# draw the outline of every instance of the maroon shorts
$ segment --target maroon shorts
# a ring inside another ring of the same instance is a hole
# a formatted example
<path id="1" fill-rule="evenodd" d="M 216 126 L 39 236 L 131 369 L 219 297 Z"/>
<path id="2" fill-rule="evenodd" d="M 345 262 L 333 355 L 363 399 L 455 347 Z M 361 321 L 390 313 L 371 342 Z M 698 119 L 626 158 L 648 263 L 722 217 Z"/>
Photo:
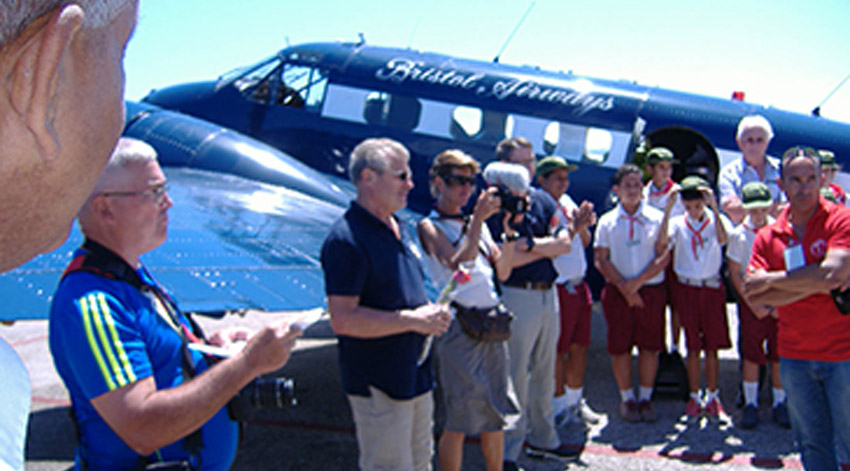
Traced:
<path id="1" fill-rule="evenodd" d="M 662 284 L 665 288 L 665 290 L 667 297 L 665 301 L 666 304 L 672 304 L 672 297 L 678 279 L 673 269 L 672 259 L 667 265 L 664 271 L 665 278 Z"/>
<path id="2" fill-rule="evenodd" d="M 633 346 L 650 351 L 659 351 L 663 349 L 664 343 L 664 315 L 666 294 L 664 285 L 645 286 L 638 291 L 644 302 L 644 308 L 630 308 L 625 299 L 616 287 L 610 284 L 606 284 L 601 293 L 601 303 L 608 327 L 607 332 L 608 337 L 607 352 L 612 355 L 629 354 Z"/>
<path id="3" fill-rule="evenodd" d="M 573 292 L 570 292 L 564 284 L 558 284 L 557 289 L 560 313 L 560 334 L 557 345 L 557 354 L 568 353 L 570 345 L 575 344 L 586 347 L 590 345 L 591 320 L 592 302 L 590 291 L 586 282 L 575 287 L 571 286 Z"/>
<path id="4" fill-rule="evenodd" d="M 739 343 L 740 355 L 742 359 L 761 365 L 765 365 L 767 361 L 774 362 L 780 361 L 777 349 L 777 319 L 770 316 L 760 319 L 755 316 L 745 302 L 738 302 L 739 320 Z M 765 353 L 765 341 L 766 343 L 767 353 Z"/>
<path id="5" fill-rule="evenodd" d="M 725 299 L 725 288 L 721 283 L 720 288 L 698 287 L 679 282 L 676 286 L 673 298 L 674 306 L 679 314 L 682 326 L 685 332 L 687 348 L 689 352 L 697 352 L 701 350 L 712 351 L 731 347 L 728 330 Z"/>

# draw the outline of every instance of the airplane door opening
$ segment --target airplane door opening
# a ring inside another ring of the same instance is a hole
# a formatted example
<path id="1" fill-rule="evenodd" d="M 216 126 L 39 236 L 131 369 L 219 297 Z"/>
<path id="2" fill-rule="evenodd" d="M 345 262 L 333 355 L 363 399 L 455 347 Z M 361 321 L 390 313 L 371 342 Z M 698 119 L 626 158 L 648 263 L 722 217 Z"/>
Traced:
<path id="1" fill-rule="evenodd" d="M 646 138 L 647 149 L 660 146 L 670 149 L 680 163 L 675 165 L 673 171 L 673 181 L 679 181 L 687 175 L 698 175 L 704 178 L 716 188 L 719 169 L 719 162 L 716 150 L 707 138 L 701 134 L 691 129 L 683 127 L 667 127 L 652 132 Z"/>

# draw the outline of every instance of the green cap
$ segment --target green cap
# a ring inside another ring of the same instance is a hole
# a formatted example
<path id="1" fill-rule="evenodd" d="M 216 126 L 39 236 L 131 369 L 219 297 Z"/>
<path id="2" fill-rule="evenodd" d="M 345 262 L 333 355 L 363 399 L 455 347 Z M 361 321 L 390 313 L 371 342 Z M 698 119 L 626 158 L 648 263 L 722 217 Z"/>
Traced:
<path id="1" fill-rule="evenodd" d="M 654 147 L 647 153 L 646 160 L 648 164 L 653 164 L 659 162 L 664 162 L 679 163 L 679 161 L 674 158 L 674 154 L 669 149 L 662 147 Z"/>
<path id="2" fill-rule="evenodd" d="M 831 150 L 822 149 L 817 151 L 820 161 L 822 168 L 831 168 L 838 169 L 839 167 L 835 160 L 835 155 Z"/>
<path id="3" fill-rule="evenodd" d="M 685 177 L 681 182 L 679 187 L 683 191 L 687 191 L 698 190 L 701 188 L 710 188 L 709 184 L 706 180 L 699 176 L 693 175 Z"/>
<path id="4" fill-rule="evenodd" d="M 835 195 L 831 190 L 830 188 L 826 187 L 820 189 L 820 194 L 826 199 L 834 203 L 838 203 L 838 200 Z"/>
<path id="5" fill-rule="evenodd" d="M 535 170 L 536 174 L 540 176 L 546 176 L 551 172 L 558 169 L 565 169 L 569 172 L 578 169 L 578 165 L 572 164 L 568 164 L 562 157 L 556 156 L 548 156 L 541 159 L 537 164 Z"/>
<path id="6" fill-rule="evenodd" d="M 742 189 L 742 206 L 745 210 L 770 207 L 773 202 L 772 196 L 768 187 L 763 182 L 751 182 L 744 185 Z"/>

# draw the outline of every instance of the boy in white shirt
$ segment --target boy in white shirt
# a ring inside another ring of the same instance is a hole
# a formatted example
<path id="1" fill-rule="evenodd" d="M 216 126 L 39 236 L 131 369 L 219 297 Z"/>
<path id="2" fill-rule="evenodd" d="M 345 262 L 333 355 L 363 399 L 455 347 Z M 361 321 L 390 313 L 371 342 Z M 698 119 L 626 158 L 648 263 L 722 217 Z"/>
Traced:
<path id="1" fill-rule="evenodd" d="M 560 323 L 560 335 L 557 343 L 555 371 L 555 396 L 552 401 L 557 423 L 564 425 L 573 423 L 585 425 L 599 423 L 599 417 L 586 403 L 583 397 L 583 381 L 587 363 L 587 350 L 590 344 L 592 301 L 590 290 L 584 279 L 587 266 L 585 250 L 591 239 L 589 227 L 597 222 L 592 203 L 583 200 L 580 208 L 566 192 L 570 184 L 569 173 L 577 169 L 577 165 L 567 163 L 562 157 L 549 156 L 540 160 L 535 168 L 539 186 L 557 202 L 557 210 L 549 227 L 567 228 L 572 243 L 570 252 L 553 258 L 552 262 L 558 274 L 556 281 L 559 305 Z"/>
<path id="2" fill-rule="evenodd" d="M 771 380 L 773 387 L 773 418 L 776 423 L 785 428 L 790 428 L 790 422 L 779 372 L 779 358 L 777 348 L 777 332 L 778 314 L 775 309 L 757 305 L 752 305 L 744 294 L 743 281 L 756 233 L 760 228 L 773 222 L 773 218 L 768 215 L 773 202 L 769 188 L 761 182 L 749 182 L 742 189 L 742 206 L 747 215 L 740 225 L 731 232 L 727 249 L 727 255 L 730 279 L 738 293 L 739 333 L 739 344 L 742 367 L 743 390 L 745 403 L 739 425 L 745 429 L 751 429 L 759 423 L 758 402 L 758 385 L 759 367 L 770 363 Z M 769 314 L 759 318 L 753 313 L 759 310 L 768 310 Z M 767 342 L 766 352 L 764 346 Z"/>
<path id="3" fill-rule="evenodd" d="M 684 213 L 684 207 L 677 196 L 680 186 L 672 180 L 673 165 L 680 162 L 674 158 L 673 152 L 663 147 L 655 147 L 648 152 L 646 157 L 647 169 L 650 175 L 650 179 L 643 188 L 643 196 L 648 204 L 664 212 L 667 201 L 672 198 L 675 202 L 671 213 L 671 217 L 680 215 Z M 681 332 L 681 324 L 678 313 L 674 309 L 670 301 L 675 280 L 672 270 L 672 266 L 668 265 L 665 274 L 665 284 L 667 288 L 667 302 L 670 306 L 670 318 L 671 340 L 670 353 L 675 354 L 677 361 L 681 363 L 681 358 L 677 356 Z"/>
<path id="4" fill-rule="evenodd" d="M 631 163 L 620 167 L 615 174 L 613 188 L 619 198 L 619 204 L 599 218 L 594 245 L 594 264 L 607 281 L 601 295 L 601 301 L 607 324 L 608 343 L 607 349 L 612 358 L 612 368 L 621 396 L 620 413 L 624 420 L 631 422 L 657 420 L 657 415 L 651 403 L 652 390 L 658 365 L 658 353 L 664 348 L 664 313 L 666 294 L 664 286 L 664 269 L 670 258 L 665 245 L 658 245 L 663 213 L 642 201 L 642 171 Z M 638 402 L 635 399 L 632 380 L 631 351 L 636 345 L 639 350 L 638 362 L 639 388 Z"/>
<path id="5" fill-rule="evenodd" d="M 673 304 L 680 315 L 685 332 L 688 353 L 686 363 L 690 393 L 690 399 L 686 407 L 686 414 L 690 422 L 696 422 L 703 413 L 712 421 L 717 421 L 724 411 L 719 399 L 718 381 L 719 365 L 717 350 L 731 347 L 726 316 L 725 289 L 719 274 L 722 262 L 721 246 L 727 242 L 726 219 L 720 215 L 713 191 L 705 180 L 697 176 L 690 176 L 683 179 L 679 193 L 685 208 L 685 214 L 669 218 L 675 202 L 672 198 L 667 201 L 662 229 L 667 229 L 662 236 L 668 236 L 673 250 L 673 269 L 677 279 L 672 296 Z M 700 351 L 705 351 L 706 398 L 703 404 L 699 393 L 700 379 Z M 706 204 L 712 211 L 705 211 Z"/>

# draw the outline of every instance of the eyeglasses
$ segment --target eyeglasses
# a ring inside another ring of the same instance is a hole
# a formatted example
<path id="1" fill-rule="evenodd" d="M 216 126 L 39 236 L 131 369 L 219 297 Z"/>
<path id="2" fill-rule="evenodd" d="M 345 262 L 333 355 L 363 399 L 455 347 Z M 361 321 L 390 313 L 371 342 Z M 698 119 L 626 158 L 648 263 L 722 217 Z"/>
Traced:
<path id="1" fill-rule="evenodd" d="M 161 204 L 168 192 L 168 183 L 163 183 L 147 189 L 136 191 L 109 191 L 100 193 L 100 195 L 108 197 L 116 196 L 117 197 L 127 197 L 148 195 L 152 196 L 155 202 Z"/>
<path id="2" fill-rule="evenodd" d="M 476 181 L 475 177 L 470 176 L 458 175 L 448 174 L 450 175 L 442 175 L 441 178 L 450 186 L 475 185 Z"/>
<path id="3" fill-rule="evenodd" d="M 406 181 L 412 178 L 412 173 L 408 170 L 397 171 L 393 171 L 388 169 L 381 173 L 385 172 L 390 174 L 402 181 Z"/>
<path id="4" fill-rule="evenodd" d="M 812 158 L 817 158 L 817 154 L 814 148 L 810 147 L 802 146 L 793 146 L 785 151 L 782 156 L 783 161 L 789 158 L 802 156 Z"/>

